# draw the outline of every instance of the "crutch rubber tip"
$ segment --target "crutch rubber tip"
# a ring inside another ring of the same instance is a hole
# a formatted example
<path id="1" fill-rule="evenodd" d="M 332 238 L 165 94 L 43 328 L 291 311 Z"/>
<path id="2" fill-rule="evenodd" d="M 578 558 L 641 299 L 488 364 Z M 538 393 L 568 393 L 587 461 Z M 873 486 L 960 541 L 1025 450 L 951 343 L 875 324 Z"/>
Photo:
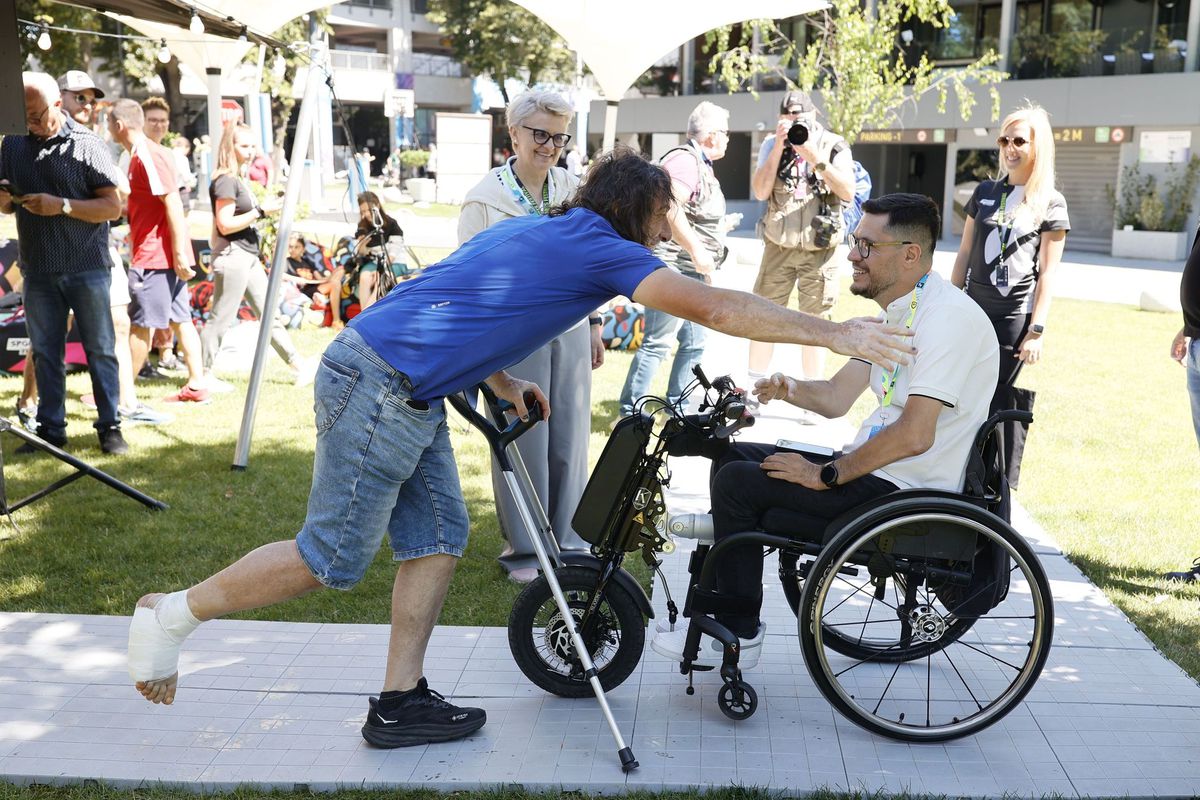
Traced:
<path id="1" fill-rule="evenodd" d="M 621 762 L 623 772 L 627 773 L 639 767 L 639 763 L 635 758 L 630 747 L 620 749 L 618 754 Z"/>

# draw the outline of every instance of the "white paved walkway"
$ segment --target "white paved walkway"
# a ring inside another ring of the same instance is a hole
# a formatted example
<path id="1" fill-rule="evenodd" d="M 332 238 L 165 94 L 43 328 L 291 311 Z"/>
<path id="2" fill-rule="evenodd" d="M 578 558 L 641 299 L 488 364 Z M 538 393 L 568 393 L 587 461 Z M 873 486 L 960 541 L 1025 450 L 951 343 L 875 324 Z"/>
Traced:
<path id="1" fill-rule="evenodd" d="M 446 790 L 519 783 L 529 789 L 618 793 L 632 788 L 755 785 L 802 795 L 819 787 L 943 793 L 954 796 L 1168 797 L 1200 793 L 1200 687 L 1169 662 L 1064 558 L 1053 541 L 1018 509 L 1016 525 L 1032 541 L 1052 581 L 1056 615 L 1055 643 L 1042 678 L 1021 707 L 983 734 L 943 745 L 906 745 L 870 735 L 836 715 L 816 691 L 800 659 L 793 619 L 773 578 L 766 585 L 768 634 L 762 662 L 746 675 L 759 691 L 760 708 L 753 718 L 736 724 L 719 714 L 715 701 L 719 677 L 698 673 L 696 695 L 688 697 L 676 668 L 648 651 L 632 676 L 610 695 L 615 714 L 642 767 L 625 776 L 594 700 L 551 697 L 527 682 L 512 661 L 504 628 L 438 627 L 426 666 L 434 686 L 456 702 L 485 706 L 490 721 L 476 736 L 454 743 L 389 751 L 370 749 L 359 736 L 369 694 L 379 689 L 388 635 L 386 626 L 217 621 L 204 626 L 188 641 L 182 665 L 182 688 L 174 707 L 151 706 L 134 693 L 125 672 L 126 617 L 0 613 L 0 778 L 20 783 L 102 781 L 124 786 L 164 783 L 200 790 L 227 789 L 242 783 L 287 788 L 426 786 Z M 676 461 L 672 510 L 703 510 L 706 461 Z M 769 442 L 782 435 L 797 438 L 797 423 L 773 409 L 745 437 Z M 740 359 L 739 344 L 714 335 L 705 362 L 713 376 Z M 678 598 L 685 592 L 686 552 L 678 552 L 667 560 L 668 581 Z M 829 422 L 807 438 L 835 441 L 846 437 L 845 423 Z M 739 284 L 746 275 L 730 270 L 722 279 Z"/>

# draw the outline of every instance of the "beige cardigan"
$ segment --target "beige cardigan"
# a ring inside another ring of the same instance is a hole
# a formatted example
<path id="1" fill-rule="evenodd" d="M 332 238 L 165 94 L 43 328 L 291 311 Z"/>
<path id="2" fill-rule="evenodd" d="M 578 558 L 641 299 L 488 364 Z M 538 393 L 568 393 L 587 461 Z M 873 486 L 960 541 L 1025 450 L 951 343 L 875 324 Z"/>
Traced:
<path id="1" fill-rule="evenodd" d="M 508 188 L 500 181 L 499 174 L 503 168 L 499 167 L 488 173 L 465 197 L 460 214 L 457 233 L 460 246 L 480 231 L 506 219 L 526 215 L 527 211 L 521 206 Z M 550 205 L 559 205 L 573 196 L 579 183 L 579 178 L 558 167 L 551 167 L 547 177 L 550 187 Z"/>

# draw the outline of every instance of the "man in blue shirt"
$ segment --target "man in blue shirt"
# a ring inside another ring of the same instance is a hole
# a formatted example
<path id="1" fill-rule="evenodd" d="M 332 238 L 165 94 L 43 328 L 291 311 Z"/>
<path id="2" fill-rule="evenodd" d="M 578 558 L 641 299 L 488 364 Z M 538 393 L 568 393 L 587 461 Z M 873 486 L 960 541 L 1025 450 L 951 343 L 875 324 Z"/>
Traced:
<path id="1" fill-rule="evenodd" d="M 66 443 L 64 352 L 69 312 L 73 311 L 87 359 L 97 406 L 96 430 L 105 453 L 126 453 L 128 448 L 121 435 L 117 408 L 119 389 L 114 330 L 110 310 L 111 261 L 108 248 L 109 222 L 120 215 L 117 172 L 106 146 L 94 133 L 65 115 L 57 82 L 48 74 L 25 72 L 23 78 L 28 136 L 6 136 L 0 146 L 0 213 L 16 214 L 26 320 L 40 397 L 37 414 L 38 432 L 43 439 L 62 448 Z M 27 444 L 17 452 L 41 452 Z"/>
<path id="2" fill-rule="evenodd" d="M 187 591 L 147 595 L 139 600 L 130 629 L 129 668 L 138 690 L 153 703 L 174 701 L 180 644 L 201 622 L 238 611 L 277 603 L 323 587 L 347 590 L 361 579 L 387 532 L 398 568 L 392 597 L 392 633 L 381 697 L 371 699 L 363 736 L 373 746 L 396 747 L 451 740 L 476 731 L 487 719 L 482 709 L 456 707 L 428 687 L 423 671 L 424 653 L 458 558 L 466 545 L 468 522 L 450 443 L 443 397 L 485 381 L 524 416 L 523 392 L 532 391 L 547 416 L 551 409 L 542 390 L 503 371 L 615 295 L 622 294 L 644 304 L 736 336 L 769 335 L 779 341 L 823 344 L 844 353 L 890 364 L 912 349 L 894 338 L 905 329 L 859 320 L 838 324 L 790 311 L 746 293 L 716 289 L 665 268 L 649 247 L 670 237 L 667 217 L 673 197 L 667 172 L 625 149 L 601 158 L 574 199 L 548 216 L 517 217 L 482 231 L 443 262 L 401 286 L 357 316 L 326 350 L 315 381 L 317 442 L 307 518 L 295 540 L 266 545 Z"/>

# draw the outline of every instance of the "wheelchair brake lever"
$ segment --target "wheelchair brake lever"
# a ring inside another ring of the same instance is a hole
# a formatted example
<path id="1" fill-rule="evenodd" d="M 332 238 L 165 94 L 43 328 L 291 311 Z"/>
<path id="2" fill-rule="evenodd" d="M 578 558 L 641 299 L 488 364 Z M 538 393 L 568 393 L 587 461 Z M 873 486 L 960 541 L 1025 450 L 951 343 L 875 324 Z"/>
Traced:
<path id="1" fill-rule="evenodd" d="M 714 433 L 715 438 L 722 439 L 726 439 L 735 432 L 740 429 L 753 426 L 755 424 L 756 418 L 745 410 L 743 405 L 743 412 L 741 416 L 730 423 L 730 424 L 717 427 Z"/>

